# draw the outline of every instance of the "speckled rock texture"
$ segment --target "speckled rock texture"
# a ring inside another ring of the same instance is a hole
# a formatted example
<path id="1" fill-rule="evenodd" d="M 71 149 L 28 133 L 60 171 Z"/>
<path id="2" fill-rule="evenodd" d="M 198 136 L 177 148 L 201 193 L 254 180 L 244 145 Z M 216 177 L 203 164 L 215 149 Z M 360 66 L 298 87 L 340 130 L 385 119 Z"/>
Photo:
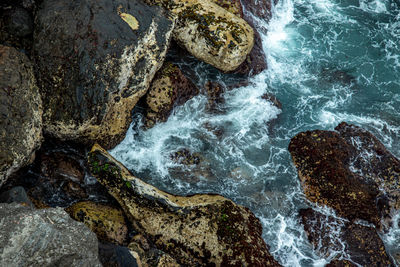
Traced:
<path id="1" fill-rule="evenodd" d="M 32 65 L 27 57 L 13 48 L 0 45 L 0 144 L 0 188 L 9 176 L 28 163 L 33 159 L 36 150 L 40 147 L 42 140 L 42 103 L 33 73 Z"/>
<path id="2" fill-rule="evenodd" d="M 253 28 L 254 32 L 254 45 L 252 49 L 248 55 L 243 63 L 236 69 L 232 72 L 239 74 L 246 75 L 254 75 L 258 74 L 262 71 L 267 68 L 266 58 L 265 54 L 263 50 L 261 37 L 259 33 L 256 29 L 256 23 L 253 18 L 252 14 L 255 16 L 267 21 L 271 18 L 270 10 L 271 6 L 270 5 L 269 0 L 257 1 L 244 1 L 244 4 L 247 4 L 246 8 L 251 8 L 251 12 L 243 12 L 242 4 L 240 0 L 211 0 L 228 11 L 243 19 Z M 257 15 L 268 12 L 269 16 L 259 16 Z M 257 14 L 252 12 L 257 9 Z M 257 6 L 259 8 L 254 8 Z"/>
<path id="3" fill-rule="evenodd" d="M 382 217 L 390 217 L 391 211 L 399 209 L 400 201 L 400 161 L 393 156 L 375 136 L 359 127 L 342 122 L 332 131 L 325 131 L 317 130 L 300 133 L 290 140 L 289 149 L 294 163 L 297 168 L 300 180 L 305 194 L 310 201 L 334 208 L 339 216 L 352 220 L 361 219 L 380 227 Z"/>
<path id="4" fill-rule="evenodd" d="M 150 185 L 131 175 L 127 169 L 113 158 L 103 149 L 96 144 L 89 154 L 88 159 L 92 174 L 107 188 L 109 192 L 120 204 L 131 222 L 138 231 L 149 237 L 156 247 L 169 254 L 180 264 L 188 266 L 280 266 L 269 253 L 266 245 L 261 236 L 262 228 L 260 222 L 247 208 L 237 205 L 230 200 L 218 195 L 195 195 L 188 197 L 175 196 L 162 191 Z"/>
<path id="5" fill-rule="evenodd" d="M 394 266 L 385 250 L 385 246 L 377 233 L 375 228 L 338 219 L 331 216 L 326 216 L 310 208 L 300 210 L 300 216 L 306 233 L 310 242 L 318 253 L 325 258 L 332 256 L 336 258 L 345 257 L 347 261 L 335 261 L 329 266 L 357 266 L 354 263 L 364 266 Z"/>
<path id="6" fill-rule="evenodd" d="M 103 242 L 110 242 L 116 244 L 123 245 L 127 237 L 128 231 L 127 225 L 124 218 L 123 211 L 117 208 L 107 205 L 99 203 L 88 201 L 82 201 L 74 204 L 66 209 L 65 210 L 69 213 L 72 218 L 76 220 L 84 223 L 94 232 L 95 232 L 99 240 Z"/>
<path id="7" fill-rule="evenodd" d="M 37 13 L 35 23 L 33 52 L 36 63 L 36 73 L 44 104 L 44 128 L 47 133 L 62 140 L 75 140 L 91 144 L 96 140 L 107 148 L 112 148 L 122 140 L 131 121 L 131 112 L 140 97 L 145 94 L 155 74 L 162 64 L 168 47 L 174 24 L 173 20 L 167 18 L 160 7 L 144 5 L 140 0 L 129 1 L 125 0 L 88 0 L 68 1 L 44 0 Z"/>
<path id="8" fill-rule="evenodd" d="M 98 242 L 95 234 L 88 229 L 84 224 L 76 222 L 69 217 L 67 213 L 60 208 L 53 208 L 38 210 L 34 210 L 18 204 L 6 204 L 2 203 L 0 206 L 0 266 L 63 266 L 67 267 L 74 266 L 101 266 L 98 257 Z"/>
<path id="9" fill-rule="evenodd" d="M 144 124 L 146 128 L 150 128 L 158 122 L 162 122 L 166 121 L 173 110 L 174 107 L 181 105 L 199 93 L 199 89 L 189 79 L 185 77 L 181 70 L 175 65 L 169 62 L 165 62 L 162 67 L 157 73 L 151 84 L 150 88 L 146 96 L 146 114 Z"/>
<path id="10" fill-rule="evenodd" d="M 209 0 L 190 0 L 186 1 L 176 0 L 146 0 L 150 4 L 157 4 L 162 6 L 170 11 L 176 16 L 177 20 L 173 35 L 178 44 L 184 48 L 197 58 L 225 72 L 234 70 L 244 61 L 254 45 L 254 32 L 251 26 L 244 20 Z"/>

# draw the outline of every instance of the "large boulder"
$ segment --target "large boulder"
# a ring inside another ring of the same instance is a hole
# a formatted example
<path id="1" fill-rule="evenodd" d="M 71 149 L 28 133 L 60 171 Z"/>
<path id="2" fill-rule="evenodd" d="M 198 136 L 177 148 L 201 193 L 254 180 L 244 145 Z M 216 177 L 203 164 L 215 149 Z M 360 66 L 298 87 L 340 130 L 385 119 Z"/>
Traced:
<path id="1" fill-rule="evenodd" d="M 0 45 L 0 144 L 0 188 L 8 177 L 20 168 L 30 162 L 34 158 L 35 150 L 40 147 L 42 140 L 42 103 L 33 73 L 32 65 L 27 57 L 13 48 Z"/>
<path id="2" fill-rule="evenodd" d="M 156 72 L 161 66 L 168 48 L 174 22 L 165 16 L 161 8 L 147 6 L 140 1 L 116 0 L 90 0 L 68 1 L 46 0 L 41 4 L 35 20 L 34 43 L 34 54 L 37 76 L 44 103 L 44 128 L 47 133 L 61 139 L 75 140 L 91 144 L 96 140 L 109 149 L 122 140 L 131 121 L 131 112 L 140 97 L 145 94 Z"/>
<path id="3" fill-rule="evenodd" d="M 280 266 L 269 253 L 266 245 L 261 236 L 262 228 L 260 222 L 247 208 L 237 205 L 230 200 L 218 195 L 195 195 L 187 197 L 175 196 L 162 191 L 150 185 L 131 175 L 127 169 L 113 158 L 103 149 L 95 144 L 88 157 L 92 173 L 108 190 L 111 195 L 118 201 L 136 230 L 146 235 L 160 249 L 171 255 L 178 263 L 190 266 L 200 265 L 215 266 Z"/>
<path id="4" fill-rule="evenodd" d="M 251 26 L 244 20 L 209 0 L 190 0 L 186 1 L 176 0 L 147 0 L 148 3 L 161 5 L 177 17 L 177 23 L 174 29 L 173 35 L 175 40 L 195 57 L 221 70 L 226 72 L 235 70 L 245 59 L 250 52 L 254 44 L 254 32 Z"/>
<path id="5" fill-rule="evenodd" d="M 174 107 L 181 105 L 199 93 L 199 89 L 187 78 L 177 66 L 169 62 L 165 62 L 161 69 L 157 73 L 151 84 L 150 88 L 146 96 L 146 106 L 145 127 L 149 128 L 153 126 L 158 122 L 163 122 L 167 120 Z"/>
<path id="6" fill-rule="evenodd" d="M 361 266 L 394 266 L 388 254 L 382 241 L 377 233 L 375 228 L 338 219 L 331 216 L 326 216 L 310 208 L 300 210 L 300 216 L 306 233 L 310 242 L 320 255 L 325 258 L 334 256 L 336 260 L 344 257 Z M 357 266 L 349 262 L 335 260 L 330 266 Z"/>
<path id="7" fill-rule="evenodd" d="M 54 208 L 38 210 L 33 210 L 18 204 L 2 204 L 0 206 L 0 266 L 97 266 L 101 266 L 98 257 L 98 242 L 94 233 L 89 230 L 86 226 L 71 219 L 66 212 L 59 208 Z"/>
<path id="8" fill-rule="evenodd" d="M 310 201 L 334 208 L 339 216 L 352 220 L 359 219 L 381 226 L 381 216 L 390 216 L 391 210 L 398 210 L 400 203 L 400 161 L 393 156 L 375 136 L 359 127 L 342 122 L 332 131 L 315 130 L 300 133 L 293 138 L 288 146 L 299 175 L 305 194 Z"/>

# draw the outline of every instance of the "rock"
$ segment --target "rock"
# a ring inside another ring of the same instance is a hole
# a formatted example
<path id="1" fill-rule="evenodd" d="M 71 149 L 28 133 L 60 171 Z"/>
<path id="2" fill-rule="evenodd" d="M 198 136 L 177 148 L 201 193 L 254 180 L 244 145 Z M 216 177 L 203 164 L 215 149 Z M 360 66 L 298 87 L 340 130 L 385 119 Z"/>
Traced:
<path id="1" fill-rule="evenodd" d="M 205 85 L 205 90 L 207 94 L 208 100 L 208 109 L 211 111 L 216 111 L 218 107 L 218 105 L 225 103 L 225 99 L 222 95 L 225 91 L 223 86 L 217 82 L 208 81 Z"/>
<path id="2" fill-rule="evenodd" d="M 104 0 L 98 1 L 90 0 L 70 1 L 44 0 L 38 11 L 35 22 L 34 39 L 34 53 L 38 83 L 44 100 L 44 128 L 47 133 L 62 140 L 71 140 L 91 144 L 96 140 L 108 148 L 112 148 L 122 140 L 131 121 L 131 111 L 141 96 L 145 94 L 156 72 L 162 65 L 169 43 L 174 23 L 165 16 L 161 8 L 147 6 L 140 1 L 116 0 Z"/>
<path id="3" fill-rule="evenodd" d="M 222 7 L 228 11 L 239 17 L 243 19 L 253 28 L 254 32 L 254 45 L 252 49 L 246 58 L 244 62 L 237 68 L 233 72 L 238 74 L 247 75 L 254 75 L 258 74 L 262 71 L 267 68 L 266 57 L 263 50 L 261 37 L 256 29 L 254 21 L 252 17 L 244 14 L 240 0 L 212 0 L 213 2 Z"/>
<path id="4" fill-rule="evenodd" d="M 7 191 L 0 194 L 0 203 L 18 203 L 24 206 L 34 208 L 34 206 L 32 202 L 29 198 L 25 190 L 22 186 L 16 186 Z"/>
<path id="5" fill-rule="evenodd" d="M 14 7 L 9 10 L 4 13 L 6 14 L 3 14 L 5 22 L 5 30 L 9 32 L 11 34 L 17 37 L 26 37 L 27 35 L 31 35 L 33 32 L 33 20 L 30 14 L 26 9 L 18 7 Z"/>
<path id="6" fill-rule="evenodd" d="M 103 149 L 96 144 L 88 155 L 89 165 L 93 174 L 98 180 L 120 204 L 128 218 L 138 232 L 145 234 L 156 247 L 172 256 L 180 264 L 192 266 L 197 265 L 224 266 L 234 265 L 243 266 L 280 266 L 269 253 L 266 245 L 261 236 L 262 228 L 260 222 L 247 208 L 237 205 L 230 200 L 218 195 L 196 195 L 188 197 L 175 196 L 162 191 L 150 185 L 131 175 L 127 169 L 113 158 Z"/>
<path id="7" fill-rule="evenodd" d="M 104 267 L 141 267 L 141 265 L 132 255 L 128 248 L 112 244 L 107 244 L 99 243 L 99 254 L 100 260 L 103 266 Z"/>
<path id="8" fill-rule="evenodd" d="M 310 201 L 334 208 L 339 216 L 352 220 L 359 219 L 381 226 L 380 217 L 389 215 L 391 209 L 399 209 L 400 163 L 372 134 L 358 127 L 343 122 L 334 129 L 337 131 L 323 131 L 317 130 L 304 132 L 297 135 L 290 141 L 289 148 L 293 161 L 297 168 L 304 192 Z"/>
<path id="9" fill-rule="evenodd" d="M 200 154 L 191 152 L 187 149 L 181 149 L 177 151 L 172 153 L 171 152 L 170 158 L 176 162 L 180 164 L 189 165 L 196 165 L 200 163 L 201 159 L 201 158 Z"/>
<path id="10" fill-rule="evenodd" d="M 158 263 L 157 266 L 158 267 L 180 267 L 180 266 L 171 256 L 167 254 L 163 254 L 160 258 Z"/>
<path id="11" fill-rule="evenodd" d="M 317 251 L 321 253 L 323 257 L 327 257 L 334 251 L 339 252 L 338 258 L 349 256 L 351 261 L 362 266 L 394 266 L 390 258 L 386 252 L 384 244 L 377 233 L 375 228 L 362 225 L 351 222 L 345 222 L 330 216 L 326 216 L 310 208 L 300 210 L 300 216 L 309 240 Z M 334 265 L 331 262 L 331 266 L 356 266 L 355 264 L 337 261 Z"/>
<path id="12" fill-rule="evenodd" d="M 353 263 L 347 260 L 334 260 L 332 261 L 326 265 L 324 266 L 327 267 L 356 267 L 358 266 Z"/>
<path id="13" fill-rule="evenodd" d="M 11 174 L 32 161 L 35 154 L 35 150 L 40 147 L 42 140 L 42 103 L 32 70 L 32 65 L 26 56 L 13 48 L 0 45 L 0 147 L 0 188 Z"/>
<path id="14" fill-rule="evenodd" d="M 250 0 L 241 0 L 242 3 L 246 10 L 253 14 L 253 15 L 257 17 L 268 21 L 271 17 L 271 0 L 256 0 L 258 1 Z M 277 1 L 278 0 L 274 0 L 276 4 Z"/>
<path id="15" fill-rule="evenodd" d="M 233 71 L 244 61 L 254 45 L 254 30 L 244 20 L 227 11 L 213 2 L 208 0 L 191 0 L 187 1 L 173 0 L 147 0 L 147 2 L 161 5 L 172 12 L 177 18 L 177 23 L 174 29 L 173 35 L 175 40 L 195 57 L 225 72 Z"/>
<path id="16" fill-rule="evenodd" d="M 167 120 L 172 111 L 175 106 L 183 105 L 187 101 L 199 93 L 198 88 L 187 78 L 184 75 L 179 68 L 170 62 L 166 62 L 157 73 L 146 96 L 146 101 L 147 107 L 145 121 L 145 127 L 148 128 L 152 127 L 156 122 L 163 122 Z"/>
<path id="17" fill-rule="evenodd" d="M 96 236 L 84 225 L 73 220 L 60 208 L 54 208 L 38 210 L 33 210 L 15 203 L 11 204 L 6 204 L 0 203 L 0 266 L 101 266 L 98 257 L 98 242 Z"/>
<path id="18" fill-rule="evenodd" d="M 85 201 L 76 203 L 66 209 L 65 209 L 73 219 L 84 223 L 94 232 L 95 232 L 99 240 L 103 242 L 109 242 L 120 245 L 123 245 L 127 237 L 128 231 L 123 212 L 121 210 L 108 205 L 93 202 L 89 201 Z"/>
<path id="19" fill-rule="evenodd" d="M 273 105 L 279 109 L 282 109 L 282 105 L 280 101 L 277 99 L 275 95 L 269 93 L 265 93 L 265 94 L 261 96 L 261 98 L 271 102 Z"/>

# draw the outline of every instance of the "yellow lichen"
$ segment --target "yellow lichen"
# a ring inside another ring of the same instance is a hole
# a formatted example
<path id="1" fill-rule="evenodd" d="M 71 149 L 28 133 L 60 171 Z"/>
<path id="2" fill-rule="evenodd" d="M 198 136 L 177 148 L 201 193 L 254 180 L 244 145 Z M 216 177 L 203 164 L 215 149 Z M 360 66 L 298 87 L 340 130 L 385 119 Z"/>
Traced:
<path id="1" fill-rule="evenodd" d="M 133 16 L 127 13 L 119 13 L 119 16 L 129 25 L 132 30 L 137 30 L 139 28 L 139 24 L 136 18 Z"/>

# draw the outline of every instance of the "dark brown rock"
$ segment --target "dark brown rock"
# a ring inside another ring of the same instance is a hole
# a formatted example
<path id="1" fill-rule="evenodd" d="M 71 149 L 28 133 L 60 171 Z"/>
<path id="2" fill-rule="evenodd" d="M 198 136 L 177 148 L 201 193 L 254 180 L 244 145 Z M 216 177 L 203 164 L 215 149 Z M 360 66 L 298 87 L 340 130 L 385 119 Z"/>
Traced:
<path id="1" fill-rule="evenodd" d="M 246 10 L 247 10 L 251 13 L 257 17 L 267 20 L 271 19 L 271 0 L 241 0 L 242 3 Z M 277 0 L 275 0 L 276 4 Z"/>
<path id="2" fill-rule="evenodd" d="M 35 19 L 33 54 L 36 62 L 36 75 L 43 99 L 44 111 L 43 118 L 45 132 L 54 137 L 64 140 L 72 140 L 91 145 L 96 141 L 108 148 L 114 147 L 124 138 L 131 121 L 131 111 L 138 101 L 146 92 L 155 74 L 162 64 L 168 47 L 174 24 L 160 7 L 146 5 L 140 1 L 116 0 L 88 0 L 70 1 L 44 0 L 41 4 Z"/>
<path id="3" fill-rule="evenodd" d="M 26 55 L 19 52 L 14 48 L 0 45 L 0 187 L 13 174 L 22 167 L 34 160 L 35 152 L 40 146 L 42 142 L 42 103 L 38 88 L 34 77 L 32 65 Z"/>
<path id="4" fill-rule="evenodd" d="M 337 131 L 325 131 L 317 130 L 304 132 L 297 135 L 290 141 L 289 148 L 293 161 L 297 168 L 304 192 L 310 201 L 334 208 L 340 216 L 350 220 L 361 219 L 379 226 L 381 225 L 380 218 L 384 215 L 389 215 L 391 209 L 399 209 L 399 188 L 400 162 L 370 133 L 356 126 L 350 125 L 343 122 L 334 129 Z M 378 188 L 383 188 L 385 192 L 381 192 Z"/>
<path id="5" fill-rule="evenodd" d="M 207 94 L 208 100 L 208 110 L 213 111 L 217 110 L 218 105 L 225 103 L 225 100 L 222 95 L 225 91 L 225 89 L 222 85 L 217 82 L 208 81 L 205 85 L 205 90 Z"/>
<path id="6" fill-rule="evenodd" d="M 261 98 L 271 102 L 273 105 L 279 109 L 282 109 L 282 105 L 280 101 L 277 99 L 275 95 L 269 93 L 265 93 L 265 94 L 261 96 Z"/>
<path id="7" fill-rule="evenodd" d="M 332 261 L 326 265 L 324 266 L 327 267 L 356 267 L 358 266 L 353 263 L 347 260 L 334 260 Z"/>
<path id="8" fill-rule="evenodd" d="M 163 122 L 167 120 L 174 107 L 181 105 L 199 93 L 198 88 L 187 78 L 184 75 L 178 67 L 167 61 L 157 73 L 146 96 L 146 105 L 147 103 L 145 122 L 145 127 L 150 128 L 158 122 Z"/>
<path id="9" fill-rule="evenodd" d="M 346 222 L 330 216 L 326 216 L 310 208 L 300 210 L 300 216 L 309 240 L 313 245 L 315 249 L 325 257 L 329 256 L 332 251 L 343 252 L 349 256 L 351 261 L 364 266 L 394 266 L 390 258 L 386 252 L 385 247 L 374 227 L 365 226 L 351 222 Z M 348 261 L 336 261 L 327 266 L 356 266 Z M 345 256 L 340 254 L 337 257 Z"/>

